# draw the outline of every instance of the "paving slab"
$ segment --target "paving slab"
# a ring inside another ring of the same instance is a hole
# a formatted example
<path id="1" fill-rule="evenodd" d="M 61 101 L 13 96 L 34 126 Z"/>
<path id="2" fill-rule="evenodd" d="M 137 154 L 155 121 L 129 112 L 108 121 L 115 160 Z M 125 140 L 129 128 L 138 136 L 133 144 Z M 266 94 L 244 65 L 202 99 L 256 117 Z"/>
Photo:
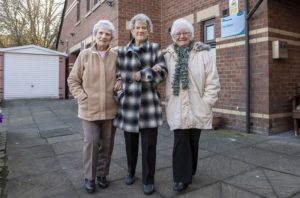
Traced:
<path id="1" fill-rule="evenodd" d="M 255 168 L 255 166 L 241 161 L 222 156 L 218 155 L 214 156 L 198 160 L 198 170 L 200 174 L 207 175 L 218 180 L 220 180 L 237 175 Z"/>
<path id="2" fill-rule="evenodd" d="M 264 170 L 260 168 L 249 171 L 243 174 L 232 177 L 226 180 L 225 181 L 230 184 L 240 187 L 240 188 L 245 189 L 251 192 L 254 192 L 260 195 L 265 197 L 276 198 L 277 196 L 275 192 L 274 191 L 272 184 L 270 183 L 268 178 Z"/>
<path id="3" fill-rule="evenodd" d="M 288 156 L 280 155 L 276 162 L 262 166 L 272 170 L 280 172 L 287 173 L 297 176 L 300 176 L 300 160 L 298 157 L 294 157 Z"/>
<path id="4" fill-rule="evenodd" d="M 300 151 L 300 140 L 298 141 L 288 141 L 285 139 L 278 139 L 274 140 L 270 140 L 259 144 L 257 144 L 254 146 L 260 148 L 267 150 L 273 151 L 278 153 L 292 155 L 299 155 Z"/>
<path id="5" fill-rule="evenodd" d="M 52 146 L 56 155 L 58 155 L 62 154 L 82 151 L 83 145 L 83 140 L 73 140 L 75 141 L 70 142 L 72 141 L 64 142 L 60 142 L 52 144 Z"/>
<path id="6" fill-rule="evenodd" d="M 72 135 L 67 135 L 52 137 L 47 138 L 47 142 L 50 144 L 52 144 L 60 142 L 67 142 L 79 140 L 83 140 L 83 136 L 79 134 L 70 134 Z"/>
<path id="7" fill-rule="evenodd" d="M 39 145 L 31 147 L 26 148 L 12 149 L 8 150 L 7 153 L 12 159 L 21 158 L 35 159 L 36 158 L 49 157 L 54 156 L 54 152 L 51 145 L 45 144 L 41 145 Z"/>
<path id="8" fill-rule="evenodd" d="M 9 182 L 6 189 L 10 192 L 9 196 L 16 198 L 28 198 L 51 197 L 52 195 L 65 194 L 69 194 L 75 191 L 74 187 L 68 179 L 63 171 L 56 171 L 50 172 L 44 174 L 31 176 L 32 175 L 23 176 L 25 177 L 20 177 L 13 179 Z"/>
<path id="9" fill-rule="evenodd" d="M 226 151 L 236 150 L 241 147 L 245 146 L 245 145 L 235 142 L 223 140 L 215 139 L 208 139 L 210 140 L 206 140 L 200 141 L 199 147 L 205 150 L 217 153 L 228 152 Z"/>
<path id="10" fill-rule="evenodd" d="M 82 152 L 72 152 L 74 153 L 70 153 L 59 155 L 57 157 L 59 161 L 60 165 L 62 168 L 63 169 L 68 169 L 78 167 L 82 167 L 83 158 L 82 157 Z"/>
<path id="11" fill-rule="evenodd" d="M 232 151 L 226 152 L 222 155 L 232 158 L 248 163 L 259 166 L 264 166 L 262 165 L 270 164 L 274 162 L 277 162 L 281 157 L 281 156 L 274 152 L 269 151 L 249 146 L 250 147 L 245 147 Z"/>

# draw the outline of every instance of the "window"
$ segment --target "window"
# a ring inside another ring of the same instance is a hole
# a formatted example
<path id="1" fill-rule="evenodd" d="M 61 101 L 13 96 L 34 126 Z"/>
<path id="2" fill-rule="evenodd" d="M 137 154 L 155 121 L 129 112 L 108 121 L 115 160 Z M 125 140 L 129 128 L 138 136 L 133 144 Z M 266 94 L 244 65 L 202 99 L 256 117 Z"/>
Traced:
<path id="1" fill-rule="evenodd" d="M 212 56 L 214 64 L 216 64 L 216 49 L 215 32 L 215 19 L 209 19 L 211 20 L 204 21 L 203 24 L 203 42 L 211 46 L 211 50 L 209 52 Z"/>
<path id="2" fill-rule="evenodd" d="M 86 0 L 87 2 L 87 12 L 88 12 L 92 9 L 93 5 L 93 2 L 95 1 L 91 0 Z"/>
<path id="3" fill-rule="evenodd" d="M 80 2 L 82 1 L 78 0 L 77 1 L 77 21 L 80 21 Z"/>
<path id="4" fill-rule="evenodd" d="M 215 39 L 215 19 L 209 19 L 211 20 L 204 21 L 203 26 L 203 34 L 204 40 L 203 38 L 204 43 L 208 44 L 212 47 L 215 47 L 216 44 Z"/>

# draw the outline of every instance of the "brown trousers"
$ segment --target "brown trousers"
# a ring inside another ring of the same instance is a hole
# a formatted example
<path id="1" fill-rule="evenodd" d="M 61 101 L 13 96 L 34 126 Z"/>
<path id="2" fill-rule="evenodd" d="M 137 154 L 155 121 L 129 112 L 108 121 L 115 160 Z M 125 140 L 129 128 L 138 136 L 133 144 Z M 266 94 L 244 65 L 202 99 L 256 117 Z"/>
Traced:
<path id="1" fill-rule="evenodd" d="M 82 120 L 82 125 L 84 132 L 83 158 L 84 177 L 89 180 L 94 180 L 98 176 L 107 176 L 109 172 L 109 168 L 114 144 L 115 132 L 115 127 L 113 127 L 113 120 L 108 120 L 90 121 Z"/>

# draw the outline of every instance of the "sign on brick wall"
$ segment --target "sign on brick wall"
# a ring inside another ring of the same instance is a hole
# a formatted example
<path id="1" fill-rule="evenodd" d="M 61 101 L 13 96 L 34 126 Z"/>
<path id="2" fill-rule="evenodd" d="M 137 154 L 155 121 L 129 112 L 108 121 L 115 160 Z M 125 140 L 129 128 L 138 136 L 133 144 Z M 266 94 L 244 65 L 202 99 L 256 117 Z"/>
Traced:
<path id="1" fill-rule="evenodd" d="M 244 12 L 240 11 L 242 12 L 240 12 L 236 14 L 221 18 L 221 35 L 222 39 L 224 37 L 234 36 L 237 35 L 244 34 L 245 28 L 245 23 Z"/>

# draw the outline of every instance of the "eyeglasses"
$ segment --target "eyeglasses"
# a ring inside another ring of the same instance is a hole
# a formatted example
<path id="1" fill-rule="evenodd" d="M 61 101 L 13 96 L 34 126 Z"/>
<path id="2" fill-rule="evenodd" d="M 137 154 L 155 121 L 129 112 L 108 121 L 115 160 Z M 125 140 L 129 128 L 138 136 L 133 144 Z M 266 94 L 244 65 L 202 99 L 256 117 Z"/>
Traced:
<path id="1" fill-rule="evenodd" d="M 192 34 L 189 32 L 178 32 L 180 33 L 176 33 L 175 36 L 175 37 L 179 38 L 182 34 L 184 37 L 190 36 Z"/>

